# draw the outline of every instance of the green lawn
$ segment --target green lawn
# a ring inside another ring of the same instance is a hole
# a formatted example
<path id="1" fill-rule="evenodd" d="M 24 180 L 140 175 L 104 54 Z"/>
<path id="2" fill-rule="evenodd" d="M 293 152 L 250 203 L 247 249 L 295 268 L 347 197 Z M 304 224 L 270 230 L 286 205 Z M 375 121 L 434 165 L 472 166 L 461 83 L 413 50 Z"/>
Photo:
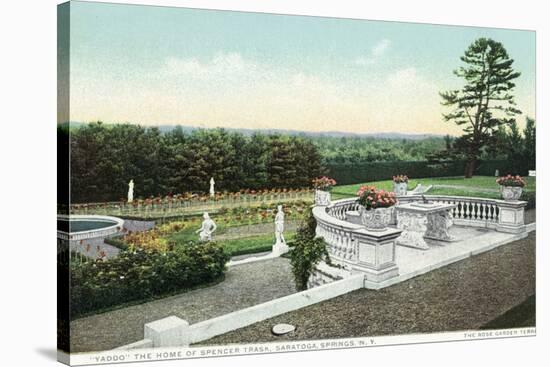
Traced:
<path id="1" fill-rule="evenodd" d="M 419 183 L 424 186 L 433 185 L 447 185 L 458 186 L 455 188 L 434 188 L 428 192 L 428 194 L 483 197 L 490 198 L 500 198 L 498 191 L 499 187 L 495 181 L 495 177 L 491 176 L 475 176 L 469 180 L 462 177 L 451 177 L 429 178 L 411 179 L 409 182 L 409 190 L 413 189 Z M 393 184 L 392 180 L 369 182 L 358 184 L 337 186 L 333 188 L 332 193 L 333 200 L 349 197 L 354 197 L 358 189 L 363 185 L 373 185 L 380 189 L 389 190 L 393 190 Z M 528 185 L 523 189 L 528 192 L 534 192 L 536 189 L 536 181 L 534 177 L 525 177 Z M 494 192 L 484 192 L 464 189 L 468 187 L 484 189 L 492 189 L 497 190 Z"/>
<path id="2" fill-rule="evenodd" d="M 239 238 L 217 241 L 218 243 L 222 244 L 226 251 L 232 256 L 262 252 L 266 251 L 270 251 L 272 246 L 275 242 L 275 234 L 274 233 L 261 234 L 246 236 Z M 196 241 L 199 236 L 195 232 L 198 227 L 189 227 L 168 236 L 169 239 L 179 244 L 184 244 L 190 241 Z M 218 224 L 218 228 L 215 233 L 214 238 L 223 234 L 231 227 L 235 227 L 235 225 L 221 223 Z M 295 232 L 284 232 L 286 242 L 288 242 L 293 240 Z"/>

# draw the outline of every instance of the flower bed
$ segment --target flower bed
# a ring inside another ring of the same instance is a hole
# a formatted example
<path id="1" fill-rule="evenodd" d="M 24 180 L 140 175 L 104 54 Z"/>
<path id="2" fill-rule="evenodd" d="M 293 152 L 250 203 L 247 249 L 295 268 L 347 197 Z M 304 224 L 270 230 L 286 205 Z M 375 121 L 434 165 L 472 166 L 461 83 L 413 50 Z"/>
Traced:
<path id="1" fill-rule="evenodd" d="M 199 238 L 195 232 L 201 225 L 202 218 L 198 216 L 193 216 L 186 219 L 161 224 L 151 230 L 143 232 L 126 233 L 115 245 L 120 248 L 125 246 L 119 242 L 124 243 L 127 248 L 140 248 L 145 250 L 168 251 L 178 245 Z M 217 214 L 212 216 L 219 229 L 214 233 L 214 239 L 228 228 L 261 224 L 273 223 L 277 207 L 265 205 L 257 207 L 222 208 Z M 243 249 L 236 247 L 236 240 L 219 242 L 232 256 L 244 250 L 248 253 L 265 251 L 266 245 L 271 245 L 271 239 L 267 239 L 263 236 L 242 236 L 247 238 L 258 237 L 257 246 L 251 243 L 243 244 Z M 301 220 L 308 206 L 307 202 L 300 201 L 284 207 L 285 214 L 287 221 L 295 220 Z M 256 246 L 258 251 L 253 251 Z"/>

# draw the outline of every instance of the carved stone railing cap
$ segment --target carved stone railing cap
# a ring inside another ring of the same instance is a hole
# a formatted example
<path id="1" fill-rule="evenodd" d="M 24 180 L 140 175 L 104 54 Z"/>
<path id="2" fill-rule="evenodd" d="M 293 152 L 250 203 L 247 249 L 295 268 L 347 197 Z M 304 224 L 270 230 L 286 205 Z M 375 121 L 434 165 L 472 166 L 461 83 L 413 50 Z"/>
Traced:
<path id="1" fill-rule="evenodd" d="M 379 241 L 386 239 L 390 239 L 398 237 L 402 232 L 402 230 L 397 228 L 389 227 L 383 230 L 377 231 L 369 230 L 364 227 L 358 230 L 354 230 L 353 233 L 354 237 L 363 237 L 375 239 Z"/>

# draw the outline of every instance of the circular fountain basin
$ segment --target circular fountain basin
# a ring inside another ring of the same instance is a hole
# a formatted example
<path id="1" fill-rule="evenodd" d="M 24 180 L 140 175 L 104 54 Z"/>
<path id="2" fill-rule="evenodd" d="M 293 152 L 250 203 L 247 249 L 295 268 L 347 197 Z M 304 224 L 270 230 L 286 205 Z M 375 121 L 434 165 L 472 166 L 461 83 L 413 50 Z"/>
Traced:
<path id="1" fill-rule="evenodd" d="M 122 230 L 124 222 L 122 219 L 110 216 L 88 215 L 58 215 L 57 220 L 57 235 L 58 239 L 67 240 L 71 242 L 87 239 L 102 238 L 116 234 Z"/>

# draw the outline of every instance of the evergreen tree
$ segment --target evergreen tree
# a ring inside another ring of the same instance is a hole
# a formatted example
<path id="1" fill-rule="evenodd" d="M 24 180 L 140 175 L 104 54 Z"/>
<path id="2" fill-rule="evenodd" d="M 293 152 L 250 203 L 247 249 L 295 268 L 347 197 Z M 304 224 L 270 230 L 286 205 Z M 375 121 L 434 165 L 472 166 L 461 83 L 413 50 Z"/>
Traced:
<path id="1" fill-rule="evenodd" d="M 293 151 L 288 137 L 276 136 L 272 136 L 270 140 L 271 154 L 269 158 L 267 167 L 268 181 L 271 187 L 278 188 L 288 187 L 290 183 L 294 181 L 296 175 L 295 158 L 293 155 Z"/>
<path id="2" fill-rule="evenodd" d="M 510 58 L 506 50 L 502 44 L 491 39 L 479 38 L 470 45 L 461 58 L 465 65 L 454 71 L 455 75 L 465 80 L 465 84 L 462 89 L 439 93 L 443 99 L 442 105 L 454 107 L 452 112 L 444 115 L 444 121 L 453 121 L 463 128 L 464 133 L 462 143 L 467 161 L 465 169 L 465 178 L 471 178 L 474 172 L 484 147 L 489 144 L 499 126 L 511 124 L 514 120 L 514 116 L 520 112 L 515 106 L 514 98 L 511 93 L 515 85 L 513 80 L 519 77 L 520 73 L 513 70 L 512 65 L 514 60 Z"/>

